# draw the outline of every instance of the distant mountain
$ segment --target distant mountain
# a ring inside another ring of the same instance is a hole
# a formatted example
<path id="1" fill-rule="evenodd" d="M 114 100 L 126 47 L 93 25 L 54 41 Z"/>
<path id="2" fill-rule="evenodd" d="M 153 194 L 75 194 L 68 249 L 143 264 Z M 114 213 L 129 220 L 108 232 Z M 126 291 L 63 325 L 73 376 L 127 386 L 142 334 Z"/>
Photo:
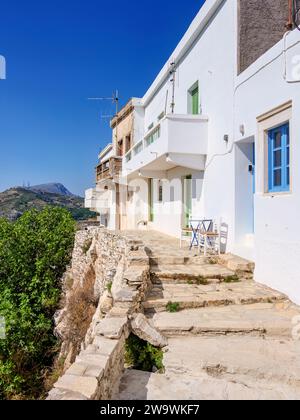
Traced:
<path id="1" fill-rule="evenodd" d="M 76 220 L 86 220 L 94 217 L 97 215 L 91 212 L 87 209 L 84 208 L 84 199 L 73 195 L 60 184 L 48 184 L 58 188 L 59 193 L 53 193 L 39 190 L 40 186 L 28 188 L 15 187 L 0 193 L 0 217 L 4 217 L 10 220 L 15 220 L 21 216 L 26 211 L 33 208 L 39 210 L 43 209 L 46 205 L 63 207 L 69 210 Z M 41 186 L 43 190 L 45 186 Z"/>
<path id="2" fill-rule="evenodd" d="M 68 197 L 74 196 L 63 184 L 59 183 L 48 183 L 46 184 L 37 185 L 30 187 L 26 188 L 28 189 L 35 192 L 40 192 L 45 193 L 56 194 L 66 196 L 70 196 Z"/>

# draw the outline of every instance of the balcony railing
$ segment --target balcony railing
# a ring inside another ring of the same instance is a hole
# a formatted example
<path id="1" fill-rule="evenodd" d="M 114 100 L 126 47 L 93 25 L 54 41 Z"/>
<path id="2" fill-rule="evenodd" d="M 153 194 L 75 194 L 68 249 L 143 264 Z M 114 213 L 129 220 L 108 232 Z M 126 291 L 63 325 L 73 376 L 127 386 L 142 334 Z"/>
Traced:
<path id="1" fill-rule="evenodd" d="M 202 168 L 205 157 L 207 153 L 208 137 L 208 117 L 203 115 L 190 115 L 172 114 L 165 116 L 137 143 L 128 151 L 124 158 L 124 166 L 123 170 L 128 174 L 137 171 L 142 167 L 146 167 L 150 170 L 155 170 L 153 165 L 150 169 L 149 164 L 162 157 L 167 155 L 166 159 L 171 160 L 179 166 L 192 165 L 194 169 Z M 196 163 L 192 161 L 197 161 L 201 164 Z M 166 164 L 166 167 L 171 166 Z"/>
<path id="2" fill-rule="evenodd" d="M 97 182 L 108 179 L 112 179 L 118 176 L 120 173 L 122 169 L 122 157 L 111 157 L 111 158 L 104 162 L 99 164 L 96 168 L 96 178 Z"/>
<path id="3" fill-rule="evenodd" d="M 92 211 L 96 211 L 102 213 L 109 211 L 112 206 L 112 194 L 110 190 L 106 191 L 107 190 L 100 191 L 102 190 L 97 190 L 97 188 L 94 188 L 86 190 L 85 195 L 85 207 L 91 209 Z"/>

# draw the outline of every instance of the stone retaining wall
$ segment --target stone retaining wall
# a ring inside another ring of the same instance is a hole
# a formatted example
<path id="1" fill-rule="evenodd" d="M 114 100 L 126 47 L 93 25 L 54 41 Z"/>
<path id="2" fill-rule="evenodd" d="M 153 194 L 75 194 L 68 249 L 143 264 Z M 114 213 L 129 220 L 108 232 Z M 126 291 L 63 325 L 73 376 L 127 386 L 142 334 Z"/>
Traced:
<path id="1" fill-rule="evenodd" d="M 149 267 L 149 259 L 146 253 L 142 242 L 133 240 L 118 234 L 111 233 L 101 228 L 90 228 L 77 233 L 73 255 L 72 265 L 68 270 L 65 277 L 65 282 L 72 277 L 74 287 L 79 284 L 83 284 L 88 273 L 92 270 L 95 274 L 95 294 L 99 299 L 98 306 L 84 341 L 74 363 L 68 365 L 64 375 L 54 384 L 54 388 L 49 393 L 47 400 L 102 399 L 110 399 L 118 387 L 124 368 L 124 357 L 125 341 L 130 331 L 130 319 L 141 311 L 141 305 L 150 284 Z M 63 339 L 68 326 L 68 314 L 64 308 L 57 316 L 57 334 Z M 64 343 L 62 347 L 62 354 L 68 354 L 68 343 Z M 111 292 L 107 290 L 107 285 L 112 282 Z M 66 302 L 71 291 L 66 292 Z"/>

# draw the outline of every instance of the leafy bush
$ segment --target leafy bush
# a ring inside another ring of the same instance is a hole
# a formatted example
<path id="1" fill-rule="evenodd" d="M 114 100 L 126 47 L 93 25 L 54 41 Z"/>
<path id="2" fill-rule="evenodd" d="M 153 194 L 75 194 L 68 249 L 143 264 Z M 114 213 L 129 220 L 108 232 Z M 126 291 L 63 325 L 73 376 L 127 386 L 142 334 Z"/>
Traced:
<path id="1" fill-rule="evenodd" d="M 158 370 L 163 371 L 163 354 L 162 350 L 141 339 L 132 333 L 126 341 L 125 350 L 125 363 L 135 369 L 150 372 L 152 372 L 154 367 Z"/>
<path id="2" fill-rule="evenodd" d="M 68 211 L 60 208 L 47 207 L 42 211 L 31 210 L 25 213 L 14 223 L 9 222 L 5 219 L 0 219 L 0 316 L 5 317 L 6 327 L 6 338 L 0 341 L 0 399 L 19 398 L 36 398 L 42 393 L 43 379 L 47 367 L 51 366 L 57 345 L 57 341 L 53 334 L 53 315 L 58 306 L 61 292 L 60 280 L 71 257 L 75 233 L 75 223 Z"/>

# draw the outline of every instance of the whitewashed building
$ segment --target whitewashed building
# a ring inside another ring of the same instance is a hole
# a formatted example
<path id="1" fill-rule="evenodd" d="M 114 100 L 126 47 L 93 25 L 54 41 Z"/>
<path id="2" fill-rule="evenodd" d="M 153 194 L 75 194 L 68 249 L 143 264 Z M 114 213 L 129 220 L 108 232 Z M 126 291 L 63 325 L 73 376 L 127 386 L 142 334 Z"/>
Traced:
<path id="1" fill-rule="evenodd" d="M 138 129 L 133 131 L 130 148 L 122 158 L 122 175 L 119 182 L 129 186 L 123 200 L 122 218 L 127 229 L 145 228 L 157 230 L 178 237 L 182 227 L 187 225 L 189 219 L 210 218 L 224 223 L 228 234 L 223 251 L 233 253 L 252 260 L 256 263 L 255 279 L 287 293 L 295 301 L 300 303 L 300 221 L 298 217 L 300 206 L 300 169 L 295 158 L 300 155 L 300 143 L 297 139 L 300 132 L 300 33 L 295 26 L 298 16 L 289 14 L 291 2 L 283 0 L 252 1 L 240 0 L 207 0 L 171 56 L 144 96 L 136 102 L 135 123 Z"/>

